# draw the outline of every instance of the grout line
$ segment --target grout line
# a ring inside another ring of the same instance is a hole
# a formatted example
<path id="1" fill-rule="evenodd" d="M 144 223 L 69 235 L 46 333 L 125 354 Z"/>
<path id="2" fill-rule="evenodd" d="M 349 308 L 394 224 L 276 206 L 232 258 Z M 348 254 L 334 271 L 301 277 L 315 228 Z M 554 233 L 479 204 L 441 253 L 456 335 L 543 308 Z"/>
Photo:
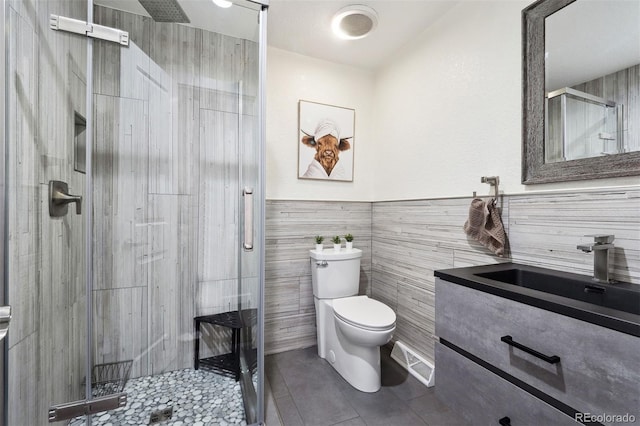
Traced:
<path id="1" fill-rule="evenodd" d="M 274 414 L 279 425 L 284 425 L 281 414 L 272 390 L 269 381 L 265 373 L 264 378 L 264 396 L 266 399 L 271 401 L 271 405 L 276 409 Z M 265 400 L 265 411 L 268 409 L 270 404 Z M 267 420 L 267 416 L 266 411 L 265 414 L 265 423 Z"/>

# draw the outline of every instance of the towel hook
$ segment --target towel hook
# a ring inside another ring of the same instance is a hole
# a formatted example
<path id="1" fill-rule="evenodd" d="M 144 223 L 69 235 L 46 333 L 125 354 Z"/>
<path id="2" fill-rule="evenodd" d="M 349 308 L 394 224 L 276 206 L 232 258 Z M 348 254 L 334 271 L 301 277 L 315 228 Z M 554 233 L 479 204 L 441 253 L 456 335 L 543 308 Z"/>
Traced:
<path id="1" fill-rule="evenodd" d="M 496 203 L 498 199 L 499 195 L 499 176 L 485 176 L 481 177 L 481 183 L 487 183 L 494 187 L 495 194 L 494 199 L 494 203 Z"/>

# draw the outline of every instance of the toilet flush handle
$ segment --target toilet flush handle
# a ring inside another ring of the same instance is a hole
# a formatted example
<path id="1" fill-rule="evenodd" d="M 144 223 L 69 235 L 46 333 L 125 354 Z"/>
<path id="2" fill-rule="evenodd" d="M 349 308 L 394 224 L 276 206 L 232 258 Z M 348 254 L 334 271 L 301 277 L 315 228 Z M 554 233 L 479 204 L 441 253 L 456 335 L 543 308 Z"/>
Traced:
<path id="1" fill-rule="evenodd" d="M 319 268 L 329 267 L 328 266 L 328 262 L 325 260 L 324 260 L 320 262 L 316 262 L 316 266 Z"/>

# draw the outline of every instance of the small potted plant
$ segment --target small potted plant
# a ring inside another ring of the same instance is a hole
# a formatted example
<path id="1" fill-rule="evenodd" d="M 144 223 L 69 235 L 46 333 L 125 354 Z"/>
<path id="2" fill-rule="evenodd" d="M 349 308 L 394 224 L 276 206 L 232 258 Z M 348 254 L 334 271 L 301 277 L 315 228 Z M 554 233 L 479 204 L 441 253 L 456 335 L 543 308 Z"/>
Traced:
<path id="1" fill-rule="evenodd" d="M 341 247 L 341 240 L 340 236 L 335 235 L 332 239 L 334 250 L 335 251 L 340 251 Z"/>
<path id="2" fill-rule="evenodd" d="M 315 235 L 315 240 L 316 244 L 315 249 L 317 251 L 322 251 L 323 249 L 323 243 L 324 237 L 319 235 L 317 235 L 316 237 Z"/>
<path id="3" fill-rule="evenodd" d="M 346 241 L 346 249 L 348 250 L 352 250 L 353 248 L 353 235 L 349 233 L 350 234 L 346 234 L 344 237 Z"/>

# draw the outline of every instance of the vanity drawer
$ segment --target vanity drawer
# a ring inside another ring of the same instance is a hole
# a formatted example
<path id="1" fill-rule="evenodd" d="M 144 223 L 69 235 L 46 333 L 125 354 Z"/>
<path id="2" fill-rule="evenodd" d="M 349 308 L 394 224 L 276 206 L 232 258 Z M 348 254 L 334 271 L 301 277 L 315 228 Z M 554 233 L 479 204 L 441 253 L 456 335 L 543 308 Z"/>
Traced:
<path id="1" fill-rule="evenodd" d="M 444 339 L 554 398 L 579 411 L 595 414 L 623 415 L 629 413 L 640 419 L 640 339 L 630 335 L 459 285 L 436 278 L 436 335 Z M 503 341 L 503 336 L 511 336 L 512 340 L 549 357 L 558 356 L 559 362 L 550 363 Z"/>
<path id="2" fill-rule="evenodd" d="M 462 415 L 473 425 L 488 425 L 498 426 L 502 424 L 515 426 L 526 425 L 579 425 L 573 418 L 560 411 L 465 357 L 437 342 L 435 346 L 435 363 L 437 367 L 437 374 L 435 388 L 436 395 L 451 408 Z"/>

